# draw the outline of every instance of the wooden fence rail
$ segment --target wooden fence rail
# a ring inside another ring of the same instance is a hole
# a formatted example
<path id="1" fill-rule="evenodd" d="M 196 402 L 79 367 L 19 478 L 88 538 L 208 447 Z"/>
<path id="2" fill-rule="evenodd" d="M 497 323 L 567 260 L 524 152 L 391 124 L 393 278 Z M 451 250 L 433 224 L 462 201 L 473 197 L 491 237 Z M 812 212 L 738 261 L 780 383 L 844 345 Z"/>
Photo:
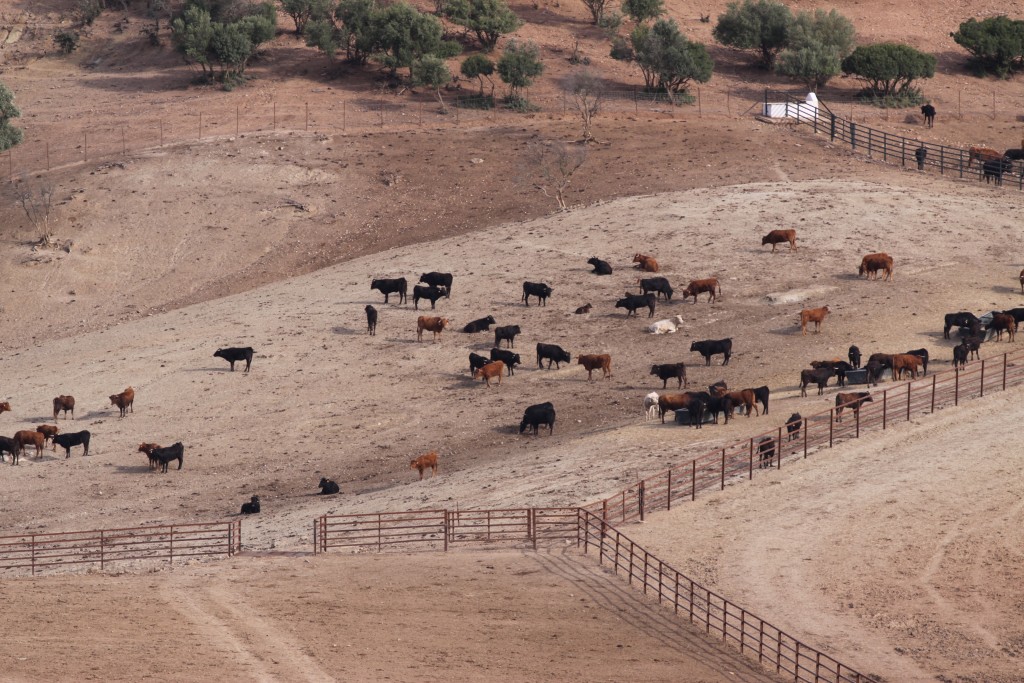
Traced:
<path id="1" fill-rule="evenodd" d="M 108 563 L 135 560 L 166 560 L 171 563 L 177 558 L 216 555 L 232 556 L 241 550 L 241 521 L 216 523 L 200 523 L 70 532 L 24 534 L 0 537 L 0 569 L 30 570 L 34 576 L 40 570 L 81 565 L 98 564 L 103 570 Z"/>

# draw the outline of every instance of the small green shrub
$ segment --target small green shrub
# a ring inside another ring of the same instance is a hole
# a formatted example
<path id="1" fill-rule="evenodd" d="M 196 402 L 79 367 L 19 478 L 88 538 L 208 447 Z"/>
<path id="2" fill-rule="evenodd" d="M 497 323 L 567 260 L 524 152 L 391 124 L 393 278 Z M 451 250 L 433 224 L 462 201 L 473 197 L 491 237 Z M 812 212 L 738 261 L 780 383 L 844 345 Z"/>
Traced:
<path id="1" fill-rule="evenodd" d="M 71 31 L 63 30 L 54 34 L 53 38 L 54 42 L 63 54 L 68 55 L 77 49 L 80 41 L 80 37 L 78 33 Z"/>

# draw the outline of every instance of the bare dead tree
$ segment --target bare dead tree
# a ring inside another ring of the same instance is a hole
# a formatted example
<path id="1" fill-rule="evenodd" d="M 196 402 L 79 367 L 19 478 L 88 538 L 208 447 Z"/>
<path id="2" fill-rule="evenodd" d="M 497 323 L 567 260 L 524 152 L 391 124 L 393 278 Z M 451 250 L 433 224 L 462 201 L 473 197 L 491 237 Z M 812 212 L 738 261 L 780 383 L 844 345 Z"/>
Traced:
<path id="1" fill-rule="evenodd" d="M 596 142 L 592 132 L 593 120 L 601 110 L 605 96 L 605 88 L 603 82 L 591 70 L 584 70 L 575 73 L 570 76 L 567 83 L 567 88 L 572 98 L 572 107 L 581 118 L 582 126 L 582 143 Z"/>
<path id="2" fill-rule="evenodd" d="M 565 195 L 575 174 L 588 158 L 588 150 L 586 146 L 558 141 L 543 141 L 529 144 L 527 155 L 528 163 L 536 178 L 534 185 L 546 196 L 555 198 L 561 211 L 567 210 Z"/>
<path id="3" fill-rule="evenodd" d="M 12 183 L 16 202 L 20 206 L 39 237 L 38 243 L 42 246 L 51 247 L 54 242 L 54 236 L 51 231 L 50 222 L 54 204 L 54 190 L 53 186 L 45 182 L 36 183 L 23 174 L 18 180 Z"/>

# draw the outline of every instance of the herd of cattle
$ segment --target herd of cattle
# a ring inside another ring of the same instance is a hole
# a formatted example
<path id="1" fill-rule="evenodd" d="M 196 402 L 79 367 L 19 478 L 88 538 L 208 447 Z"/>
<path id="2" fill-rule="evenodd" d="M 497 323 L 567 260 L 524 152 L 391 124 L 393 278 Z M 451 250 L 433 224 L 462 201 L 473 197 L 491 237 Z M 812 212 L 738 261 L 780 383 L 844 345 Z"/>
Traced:
<path id="1" fill-rule="evenodd" d="M 973 146 L 968 149 L 968 169 L 970 169 L 974 161 L 978 161 L 982 169 L 983 178 L 986 183 L 993 182 L 997 185 L 1002 185 L 1003 176 L 1013 173 L 1013 165 L 1015 161 L 1022 162 L 1021 173 L 1024 174 L 1024 149 L 1009 149 L 1002 153 L 990 148 L 978 146 Z"/>

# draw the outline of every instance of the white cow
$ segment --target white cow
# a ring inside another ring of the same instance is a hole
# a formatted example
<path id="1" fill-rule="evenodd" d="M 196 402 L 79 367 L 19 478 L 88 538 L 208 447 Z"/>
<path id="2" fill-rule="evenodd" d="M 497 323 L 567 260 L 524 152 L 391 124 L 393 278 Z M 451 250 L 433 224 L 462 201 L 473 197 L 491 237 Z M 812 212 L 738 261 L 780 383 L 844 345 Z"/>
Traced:
<path id="1" fill-rule="evenodd" d="M 657 418 L 659 414 L 659 394 L 656 392 L 651 392 L 644 397 L 643 401 L 645 418 L 645 422 Z"/>
<path id="2" fill-rule="evenodd" d="M 675 333 L 677 329 L 683 325 L 683 319 L 681 315 L 678 315 L 672 318 L 661 320 L 649 325 L 647 329 L 649 333 L 656 334 Z"/>

